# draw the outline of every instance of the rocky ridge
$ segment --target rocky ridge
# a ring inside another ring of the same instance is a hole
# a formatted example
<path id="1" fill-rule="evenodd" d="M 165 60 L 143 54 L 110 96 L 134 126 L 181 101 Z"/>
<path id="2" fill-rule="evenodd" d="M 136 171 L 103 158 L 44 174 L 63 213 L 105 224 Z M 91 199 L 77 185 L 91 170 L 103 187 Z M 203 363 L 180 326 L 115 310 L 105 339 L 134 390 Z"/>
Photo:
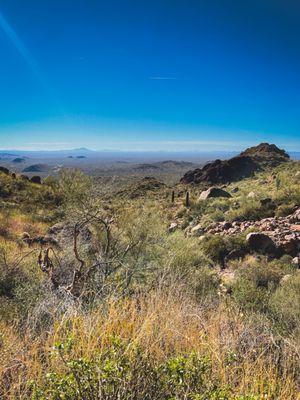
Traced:
<path id="1" fill-rule="evenodd" d="M 204 166 L 204 167 L 189 171 L 184 175 L 180 181 L 183 184 L 225 184 L 231 182 L 237 181 L 244 178 L 252 176 L 256 172 L 268 167 L 274 167 L 289 160 L 289 156 L 285 151 L 280 149 L 274 144 L 262 143 L 257 146 L 249 148 L 237 156 L 225 161 L 217 160 Z"/>

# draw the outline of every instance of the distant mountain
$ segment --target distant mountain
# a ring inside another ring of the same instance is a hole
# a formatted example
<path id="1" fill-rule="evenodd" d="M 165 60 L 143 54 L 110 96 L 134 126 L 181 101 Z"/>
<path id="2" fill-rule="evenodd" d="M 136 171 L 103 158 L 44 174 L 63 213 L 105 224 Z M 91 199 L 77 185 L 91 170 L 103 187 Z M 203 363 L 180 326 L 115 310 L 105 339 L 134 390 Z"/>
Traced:
<path id="1" fill-rule="evenodd" d="M 13 158 L 12 162 L 17 164 L 22 163 L 26 161 L 26 158 L 24 157 L 18 157 L 14 159 Z"/>
<path id="2" fill-rule="evenodd" d="M 0 152 L 0 159 L 10 159 L 17 156 L 17 154 L 15 154 L 4 152 Z"/>
<path id="3" fill-rule="evenodd" d="M 82 148 L 77 148 L 73 150 L 70 151 L 77 152 L 94 152 L 94 151 L 84 147 L 80 147 Z"/>
<path id="4" fill-rule="evenodd" d="M 76 148 L 78 149 L 64 150 L 65 149 L 59 150 L 17 150 L 1 151 L 0 149 L 0 158 L 3 157 L 14 157 L 30 155 L 34 157 L 38 156 L 47 155 L 45 156 L 55 157 L 59 156 L 66 155 L 66 156 L 74 154 L 75 156 L 79 153 L 81 153 L 81 155 L 86 155 L 90 154 L 95 153 L 94 151 L 86 148 Z"/>
<path id="5" fill-rule="evenodd" d="M 31 172 L 45 172 L 49 171 L 49 166 L 45 164 L 33 164 L 35 165 L 31 165 L 23 169 L 22 172 L 26 173 Z"/>

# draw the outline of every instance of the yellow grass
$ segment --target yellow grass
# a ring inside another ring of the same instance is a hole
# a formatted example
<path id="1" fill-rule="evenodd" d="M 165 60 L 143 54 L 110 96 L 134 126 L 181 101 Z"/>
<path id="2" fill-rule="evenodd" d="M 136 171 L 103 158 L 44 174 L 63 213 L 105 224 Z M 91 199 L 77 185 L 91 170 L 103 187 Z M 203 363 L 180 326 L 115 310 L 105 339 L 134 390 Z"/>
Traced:
<path id="1" fill-rule="evenodd" d="M 223 386 L 232 385 L 236 396 L 247 393 L 254 394 L 261 399 L 275 399 L 274 395 L 276 391 L 278 400 L 295 400 L 300 398 L 293 375 L 295 367 L 292 362 L 279 374 L 259 336 L 251 338 L 258 343 L 253 346 L 246 346 L 247 350 L 243 354 L 239 349 L 240 342 L 247 336 L 256 335 L 255 330 L 247 330 L 245 317 L 235 311 L 229 311 L 224 305 L 204 315 L 201 308 L 171 293 L 167 294 L 155 292 L 143 297 L 117 302 L 111 301 L 105 309 L 100 309 L 87 316 L 77 315 L 62 319 L 55 324 L 54 330 L 43 336 L 33 339 L 27 331 L 22 338 L 18 337 L 14 329 L 3 324 L 0 325 L 1 336 L 0 357 L 0 387 L 3 397 L 9 399 L 26 399 L 25 383 L 31 379 L 42 381 L 46 371 L 61 371 L 64 367 L 59 360 L 51 355 L 54 344 L 58 341 L 63 341 L 70 337 L 74 338 L 75 344 L 71 354 L 74 358 L 83 357 L 90 357 L 96 352 L 103 351 L 107 346 L 112 335 L 122 338 L 127 344 L 126 352 L 130 352 L 132 346 L 139 345 L 146 355 L 154 357 L 158 364 L 170 357 L 195 351 L 199 354 L 207 355 L 211 358 L 214 374 Z M 227 363 L 228 355 L 239 353 L 239 360 L 231 365 Z"/>

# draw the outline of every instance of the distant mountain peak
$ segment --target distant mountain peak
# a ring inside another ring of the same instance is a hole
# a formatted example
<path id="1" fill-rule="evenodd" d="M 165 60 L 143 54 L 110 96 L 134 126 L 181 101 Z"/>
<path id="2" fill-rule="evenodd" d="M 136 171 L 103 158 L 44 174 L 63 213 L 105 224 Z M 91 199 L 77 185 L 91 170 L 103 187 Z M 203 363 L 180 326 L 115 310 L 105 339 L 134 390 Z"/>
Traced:
<path id="1" fill-rule="evenodd" d="M 93 152 L 93 150 L 83 147 L 79 148 L 76 148 L 70 151 L 76 151 L 76 152 L 80 151 L 83 152 L 81 151 L 88 152 Z"/>

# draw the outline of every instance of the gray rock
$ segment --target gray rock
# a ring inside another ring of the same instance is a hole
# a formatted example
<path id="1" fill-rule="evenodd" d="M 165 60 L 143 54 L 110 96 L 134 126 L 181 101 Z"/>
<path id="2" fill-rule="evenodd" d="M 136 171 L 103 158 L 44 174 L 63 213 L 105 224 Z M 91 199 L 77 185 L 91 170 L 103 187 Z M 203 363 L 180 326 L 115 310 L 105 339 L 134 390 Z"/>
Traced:
<path id="1" fill-rule="evenodd" d="M 204 230 L 201 224 L 198 224 L 191 229 L 191 234 L 194 236 L 201 236 L 204 232 Z"/>
<path id="2" fill-rule="evenodd" d="M 169 233 L 171 233 L 175 231 L 178 227 L 178 224 L 176 222 L 172 222 L 169 227 L 168 230 Z"/>
<path id="3" fill-rule="evenodd" d="M 214 187 L 212 187 L 207 190 L 202 192 L 200 195 L 199 200 L 205 200 L 209 198 L 217 198 L 219 197 L 230 198 L 231 196 L 228 192 L 220 188 Z"/>
<path id="4" fill-rule="evenodd" d="M 297 267 L 299 267 L 300 265 L 300 258 L 298 257 L 294 257 L 292 261 L 292 264 L 296 266 Z"/>

